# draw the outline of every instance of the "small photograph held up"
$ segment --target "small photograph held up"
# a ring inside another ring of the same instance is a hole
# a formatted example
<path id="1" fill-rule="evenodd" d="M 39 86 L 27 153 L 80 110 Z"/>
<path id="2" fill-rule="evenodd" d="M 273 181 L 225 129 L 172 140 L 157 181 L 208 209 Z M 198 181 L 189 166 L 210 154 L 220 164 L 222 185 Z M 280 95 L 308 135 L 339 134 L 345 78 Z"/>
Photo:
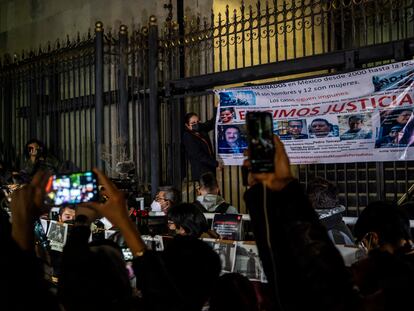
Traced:
<path id="1" fill-rule="evenodd" d="M 238 242 L 237 246 L 236 255 L 236 259 L 235 264 L 234 271 L 241 274 L 245 276 L 251 280 L 258 281 L 262 281 L 264 278 L 262 265 L 259 256 L 257 246 L 254 244 L 246 243 L 242 242 Z"/>
<path id="2" fill-rule="evenodd" d="M 234 264 L 235 264 L 236 248 L 236 242 L 226 241 L 217 241 L 214 245 L 214 251 L 219 255 L 222 265 L 222 273 L 228 273 L 233 272 Z"/>
<path id="3" fill-rule="evenodd" d="M 50 246 L 52 250 L 54 250 L 62 252 L 67 239 L 68 225 L 64 223 L 60 223 L 55 221 L 50 221 L 49 230 L 48 228 L 47 236 L 50 241 Z"/>

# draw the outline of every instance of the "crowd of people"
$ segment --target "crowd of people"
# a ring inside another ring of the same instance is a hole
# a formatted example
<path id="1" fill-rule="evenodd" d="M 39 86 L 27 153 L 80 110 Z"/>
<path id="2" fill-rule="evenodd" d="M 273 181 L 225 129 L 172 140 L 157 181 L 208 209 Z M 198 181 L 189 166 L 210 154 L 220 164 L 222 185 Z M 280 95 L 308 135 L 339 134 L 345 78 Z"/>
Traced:
<path id="1" fill-rule="evenodd" d="M 45 184 L 53 166 L 58 166 L 53 157 L 44 153 L 45 147 L 38 141 L 30 141 L 27 146 L 27 162 L 24 167 L 30 178 L 26 185 L 13 192 L 10 207 L 10 215 L 1 209 L 0 236 L 3 248 L 0 257 L 2 298 L 0 302 L 1 310 L 22 310 L 31 309 L 54 310 L 249 310 L 399 310 L 411 303 L 410 294 L 414 289 L 414 253 L 407 206 L 401 207 L 389 202 L 373 202 L 363 209 L 352 231 L 343 221 L 342 212 L 346 209 L 339 204 L 335 185 L 321 178 L 313 180 L 305 191 L 291 172 L 288 156 L 280 139 L 275 135 L 274 142 L 276 148 L 274 173 L 250 173 L 248 190 L 243 194 L 261 260 L 268 284 L 260 292 L 249 279 L 237 273 L 221 274 L 221 262 L 217 253 L 199 237 L 205 236 L 220 238 L 209 227 L 205 213 L 220 213 L 237 214 L 238 210 L 222 198 L 214 171 L 219 165 L 214 157 L 210 140 L 208 136 L 209 124 L 201 124 L 197 115 L 189 114 L 186 118 L 185 142 L 193 148 L 187 151 L 191 161 L 200 165 L 193 167 L 192 177 L 199 182 L 198 195 L 193 203 L 181 203 L 179 192 L 172 187 L 161 187 L 148 210 L 164 213 L 171 240 L 162 252 L 148 248 L 137 225 L 133 220 L 125 196 L 103 172 L 94 169 L 101 187 L 101 201 L 81 204 L 75 208 L 65 206 L 60 209 L 57 221 L 72 225 L 62 253 L 45 252 L 34 228 L 39 219 L 50 213 L 50 208 L 43 204 Z M 118 242 L 101 235 L 91 240 L 91 224 L 106 219 L 116 231 L 133 255 L 128 265 Z M 346 266 L 336 245 L 358 248 L 364 253 L 350 266 Z M 301 135 L 299 130 L 304 124 L 291 122 L 292 135 Z M 51 260 L 54 279 L 48 278 L 44 263 Z M 333 129 L 326 123 L 324 135 Z M 131 283 L 131 273 L 135 276 L 135 283 Z M 363 123 L 352 118 L 349 122 Z M 244 165 L 250 167 L 247 159 Z"/>

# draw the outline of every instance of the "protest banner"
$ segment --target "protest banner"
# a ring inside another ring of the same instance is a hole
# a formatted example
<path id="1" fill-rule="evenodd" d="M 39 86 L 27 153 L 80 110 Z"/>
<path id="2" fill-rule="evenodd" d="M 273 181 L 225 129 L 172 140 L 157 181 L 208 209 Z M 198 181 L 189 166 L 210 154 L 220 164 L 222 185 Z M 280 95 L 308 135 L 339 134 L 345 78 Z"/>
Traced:
<path id="1" fill-rule="evenodd" d="M 218 89 L 214 91 L 220 98 L 216 123 L 216 143 L 217 157 L 223 161 L 225 165 L 241 165 L 244 159 L 243 152 L 247 147 L 247 137 L 245 119 L 247 111 L 267 111 L 272 114 L 274 131 L 283 141 L 292 164 L 333 163 L 414 160 L 414 118 L 413 114 L 414 102 L 414 61 L 405 61 L 377 67 L 368 68 L 351 72 L 273 84 L 230 89 Z"/>

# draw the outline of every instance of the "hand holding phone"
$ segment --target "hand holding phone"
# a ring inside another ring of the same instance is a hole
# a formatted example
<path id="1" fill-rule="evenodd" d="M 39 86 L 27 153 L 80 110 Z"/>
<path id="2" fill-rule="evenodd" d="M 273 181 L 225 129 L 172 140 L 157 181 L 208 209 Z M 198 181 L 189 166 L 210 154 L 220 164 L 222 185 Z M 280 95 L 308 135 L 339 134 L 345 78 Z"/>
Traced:
<path id="1" fill-rule="evenodd" d="M 253 111 L 246 114 L 246 120 L 248 136 L 249 150 L 249 158 L 251 166 L 251 172 L 255 173 L 274 172 L 275 168 L 274 166 L 275 158 L 275 147 L 273 139 L 273 119 L 271 113 L 262 111 Z"/>
<path id="2" fill-rule="evenodd" d="M 45 204 L 52 206 L 69 205 L 82 203 L 96 201 L 98 200 L 98 187 L 96 174 L 91 171 L 84 172 L 78 172 L 70 174 L 58 174 L 50 176 L 46 185 L 46 191 Z"/>
<path id="3" fill-rule="evenodd" d="M 264 172 L 254 173 L 250 168 L 250 172 L 247 168 L 251 167 L 250 161 L 245 160 L 244 169 L 244 179 L 245 185 L 252 186 L 257 183 L 262 183 L 264 186 L 273 191 L 279 191 L 286 187 L 291 181 L 295 179 L 291 171 L 290 166 L 289 159 L 283 144 L 279 137 L 273 134 L 273 144 L 275 147 L 275 153 L 274 162 L 275 170 L 271 172 Z"/>

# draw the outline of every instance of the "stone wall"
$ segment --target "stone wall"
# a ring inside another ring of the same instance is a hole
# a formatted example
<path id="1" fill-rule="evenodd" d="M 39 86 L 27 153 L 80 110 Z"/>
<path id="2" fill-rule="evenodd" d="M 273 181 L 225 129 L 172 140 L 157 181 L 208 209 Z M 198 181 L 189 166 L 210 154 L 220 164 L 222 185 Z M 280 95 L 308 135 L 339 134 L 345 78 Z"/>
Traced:
<path id="1" fill-rule="evenodd" d="M 23 50 L 38 49 L 40 45 L 45 46 L 48 41 L 55 42 L 57 38 L 66 40 L 67 35 L 74 39 L 78 31 L 82 34 L 86 34 L 89 28 L 94 29 L 95 21 L 101 20 L 106 28 L 110 27 L 117 32 L 120 25 L 125 24 L 130 27 L 134 24 L 138 26 L 147 23 L 150 15 L 155 15 L 160 23 L 164 21 L 168 12 L 163 6 L 170 1 L 126 0 L 10 0 L 0 0 L 0 55 L 7 53 L 19 53 Z M 184 2 L 187 12 L 199 12 L 209 14 L 212 7 L 213 0 L 193 0 Z M 172 1 L 174 8 L 177 1 Z"/>

